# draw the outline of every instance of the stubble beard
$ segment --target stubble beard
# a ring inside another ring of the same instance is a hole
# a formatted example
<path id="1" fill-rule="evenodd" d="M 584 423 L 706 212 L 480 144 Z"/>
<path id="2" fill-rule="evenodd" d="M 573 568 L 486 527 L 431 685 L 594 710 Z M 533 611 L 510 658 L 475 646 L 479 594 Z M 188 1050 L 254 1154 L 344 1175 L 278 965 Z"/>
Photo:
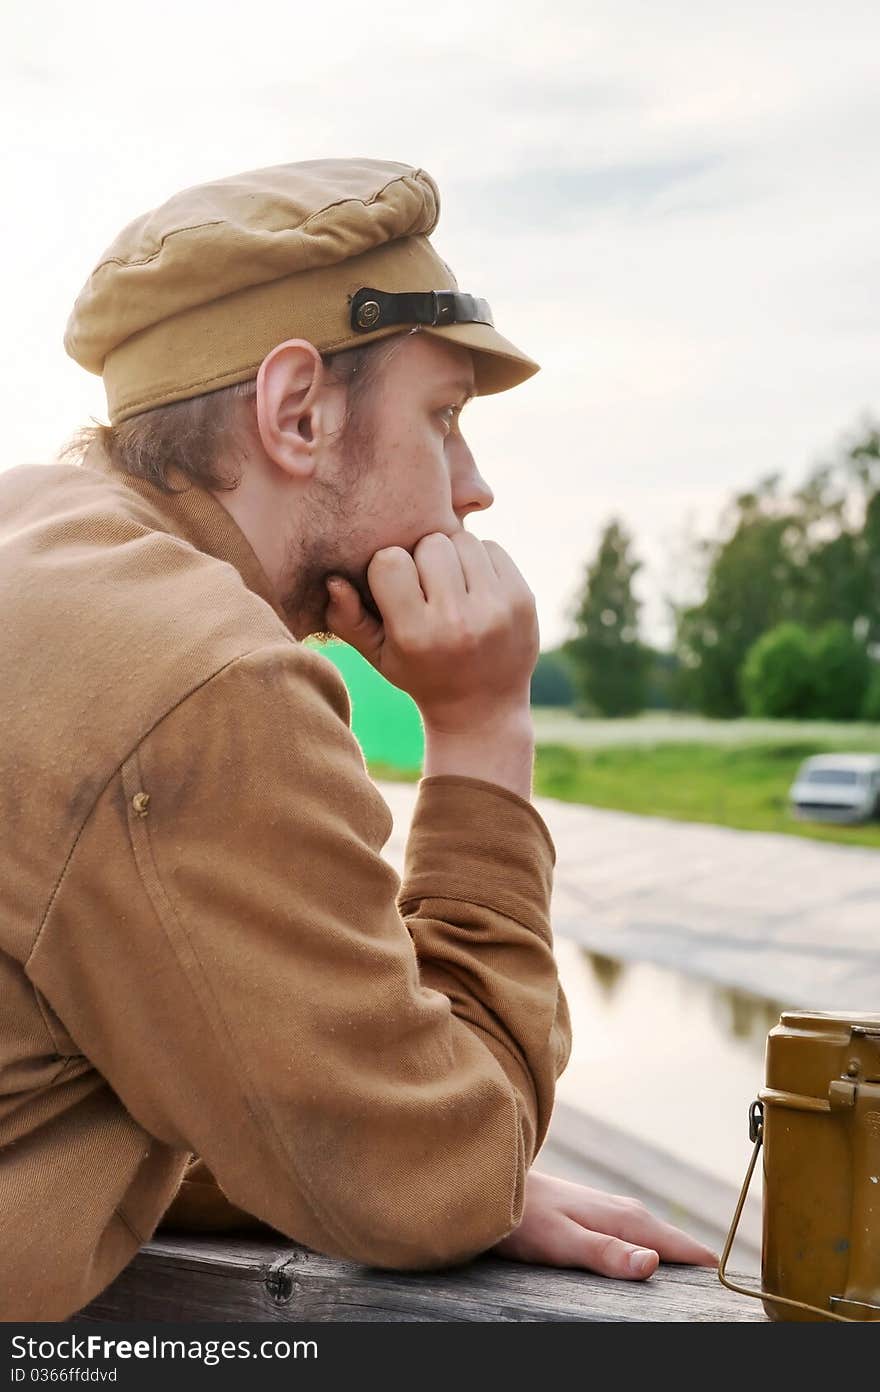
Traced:
<path id="1" fill-rule="evenodd" d="M 336 640 L 337 636 L 325 627 L 326 613 L 330 598 L 325 580 L 331 574 L 342 575 L 357 590 L 364 608 L 377 622 L 382 623 L 382 616 L 372 595 L 366 575 L 367 563 L 357 568 L 351 565 L 352 544 L 361 498 L 359 484 L 374 464 L 373 438 L 360 419 L 350 421 L 337 446 L 338 465 L 334 478 L 320 481 L 320 498 L 305 528 L 305 539 L 291 544 L 287 557 L 288 584 L 280 604 L 291 630 L 299 637 L 307 637 L 323 644 Z"/>

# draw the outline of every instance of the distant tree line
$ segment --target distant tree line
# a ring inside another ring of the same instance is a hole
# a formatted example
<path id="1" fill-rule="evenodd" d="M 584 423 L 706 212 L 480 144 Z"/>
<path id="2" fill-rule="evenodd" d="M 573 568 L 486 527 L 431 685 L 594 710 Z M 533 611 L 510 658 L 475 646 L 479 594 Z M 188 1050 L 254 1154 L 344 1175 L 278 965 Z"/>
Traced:
<path id="1" fill-rule="evenodd" d="M 880 432 L 868 424 L 830 462 L 812 469 L 801 486 L 785 493 L 779 473 L 763 477 L 752 490 L 734 496 L 721 516 L 717 535 L 693 543 L 702 592 L 697 603 L 671 603 L 675 636 L 671 652 L 657 650 L 641 640 L 633 580 L 641 566 L 622 520 L 612 517 L 603 530 L 596 554 L 586 568 L 573 613 L 573 632 L 558 648 L 541 654 L 531 682 L 534 704 L 567 705 L 584 715 L 623 716 L 649 708 L 683 709 L 725 719 L 745 715 L 777 717 L 880 720 Z"/>

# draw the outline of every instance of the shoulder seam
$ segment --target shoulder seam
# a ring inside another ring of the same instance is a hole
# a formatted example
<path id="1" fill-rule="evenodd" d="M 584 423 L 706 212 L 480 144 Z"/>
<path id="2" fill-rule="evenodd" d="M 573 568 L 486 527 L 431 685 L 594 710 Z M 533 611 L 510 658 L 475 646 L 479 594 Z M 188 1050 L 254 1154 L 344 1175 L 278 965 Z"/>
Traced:
<path id="1" fill-rule="evenodd" d="M 135 742 L 114 767 L 105 783 L 99 790 L 85 813 L 50 893 L 27 957 L 23 965 L 25 970 L 36 949 L 61 885 L 84 830 L 87 825 L 98 802 L 114 779 L 144 741 L 161 722 L 189 698 L 232 666 L 271 645 L 266 643 L 231 658 L 187 691 L 172 705 L 153 721 L 149 728 L 141 732 Z M 298 646 L 292 635 L 279 633 L 277 641 L 287 641 L 294 646 Z"/>

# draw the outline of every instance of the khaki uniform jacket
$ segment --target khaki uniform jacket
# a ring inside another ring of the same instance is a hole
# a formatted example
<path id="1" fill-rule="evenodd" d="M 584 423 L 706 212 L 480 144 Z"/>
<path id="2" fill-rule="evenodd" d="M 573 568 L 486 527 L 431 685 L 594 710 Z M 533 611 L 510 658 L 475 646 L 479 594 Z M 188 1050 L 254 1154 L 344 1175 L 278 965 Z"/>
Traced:
<path id="1" fill-rule="evenodd" d="M 351 728 L 349 691 L 332 661 L 294 638 L 249 541 L 217 498 L 197 485 L 177 497 L 120 472 L 93 446 L 82 464 L 22 465 L 0 474 L 0 605 L 3 613 L 0 762 L 0 1318 L 62 1321 L 77 1312 L 110 1283 L 160 1225 L 267 1227 L 325 1254 L 400 1270 L 464 1262 L 495 1244 L 520 1222 L 526 1174 L 548 1129 L 556 1081 L 571 1053 L 570 1020 L 552 949 L 550 902 L 556 848 L 533 804 L 495 783 L 453 774 L 421 779 L 401 879 L 381 854 L 393 823 Z"/>

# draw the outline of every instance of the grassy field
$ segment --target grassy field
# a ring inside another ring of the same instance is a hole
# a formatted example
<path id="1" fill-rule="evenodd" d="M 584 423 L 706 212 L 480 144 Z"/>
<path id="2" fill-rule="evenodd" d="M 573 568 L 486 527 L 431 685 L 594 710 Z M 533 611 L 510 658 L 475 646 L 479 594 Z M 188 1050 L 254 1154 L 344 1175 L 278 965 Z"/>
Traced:
<path id="1" fill-rule="evenodd" d="M 815 743 L 737 746 L 671 742 L 650 746 L 637 745 L 579 749 L 557 744 L 541 745 L 536 756 L 534 791 L 538 794 L 582 804 L 751 830 L 776 832 L 857 845 L 880 847 L 880 822 L 850 827 L 798 821 L 788 812 L 787 793 L 801 759 L 829 747 Z"/>
<path id="2" fill-rule="evenodd" d="M 534 793 L 580 804 L 746 829 L 782 833 L 847 844 L 880 847 L 880 822 L 851 827 L 797 821 L 788 811 L 787 794 L 800 761 L 813 753 L 847 749 L 880 753 L 880 728 L 868 725 L 757 721 L 712 721 L 689 717 L 652 716 L 612 721 L 582 721 L 564 711 L 533 708 L 537 744 Z M 377 779 L 401 777 L 392 767 L 369 763 L 370 773 Z M 406 781 L 418 781 L 419 772 L 409 772 Z"/>
<path id="3" fill-rule="evenodd" d="M 816 744 L 825 748 L 880 753 L 880 725 L 870 724 L 751 719 L 715 720 L 699 716 L 654 712 L 627 719 L 578 719 L 565 708 L 531 707 L 537 743 L 565 744 L 577 748 L 629 744 L 690 743 L 728 745 L 765 744 Z"/>

